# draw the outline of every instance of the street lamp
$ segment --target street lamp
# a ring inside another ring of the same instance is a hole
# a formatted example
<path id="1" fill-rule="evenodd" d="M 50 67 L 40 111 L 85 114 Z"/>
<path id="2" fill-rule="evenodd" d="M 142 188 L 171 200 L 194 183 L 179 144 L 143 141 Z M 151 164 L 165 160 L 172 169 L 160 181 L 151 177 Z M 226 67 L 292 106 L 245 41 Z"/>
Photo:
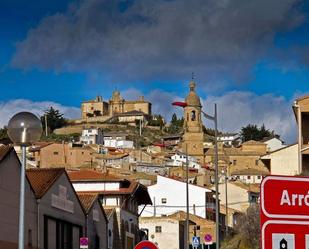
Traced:
<path id="1" fill-rule="evenodd" d="M 201 110 L 201 112 L 204 116 L 205 118 L 213 121 L 214 122 L 215 130 L 215 181 L 216 201 L 216 238 L 217 242 L 216 245 L 216 249 L 219 249 L 219 240 L 220 236 L 219 229 L 219 189 L 218 184 L 219 180 L 218 165 L 218 147 L 217 138 L 218 134 L 217 125 L 217 106 L 215 103 L 214 108 L 214 116 L 212 116 L 208 114 Z M 184 108 L 188 106 L 189 105 L 185 102 L 175 102 L 171 103 L 175 106 L 178 106 Z M 188 172 L 187 174 L 187 185 L 188 183 Z M 188 165 L 187 167 L 187 172 L 188 170 Z M 187 204 L 187 210 L 188 208 L 188 204 Z M 187 215 L 187 220 L 188 218 L 188 213 Z"/>
<path id="2" fill-rule="evenodd" d="M 228 192 L 227 185 L 228 178 L 227 173 L 227 168 L 221 171 L 222 175 L 224 175 L 225 181 L 225 208 L 226 214 L 225 231 L 225 235 L 227 239 L 228 233 L 228 195 L 227 190 Z"/>
<path id="3" fill-rule="evenodd" d="M 215 181 L 216 201 L 216 241 L 217 241 L 216 245 L 216 249 L 219 249 L 219 240 L 220 236 L 219 229 L 219 196 L 218 177 L 218 147 L 217 138 L 218 134 L 217 125 L 217 106 L 218 105 L 214 104 L 214 116 L 209 115 L 203 111 L 201 111 L 205 118 L 213 121 L 214 122 L 215 130 Z"/>
<path id="4" fill-rule="evenodd" d="M 24 223 L 25 201 L 25 178 L 26 156 L 26 147 L 31 144 L 39 140 L 42 133 L 42 125 L 40 119 L 33 114 L 29 112 L 21 112 L 16 114 L 9 120 L 8 127 L 8 137 L 12 140 L 14 144 L 21 146 L 22 152 L 22 160 L 20 178 L 20 194 L 19 217 L 19 238 L 18 249 L 24 249 Z"/>
<path id="5" fill-rule="evenodd" d="M 189 234 L 189 184 L 188 177 L 189 169 L 188 156 L 188 152 L 187 143 L 186 145 L 186 181 L 186 225 L 187 235 L 186 233 L 187 241 L 187 249 L 191 248 L 190 247 Z M 172 105 L 181 107 L 183 108 L 187 106 L 187 103 L 183 102 L 173 102 Z"/>

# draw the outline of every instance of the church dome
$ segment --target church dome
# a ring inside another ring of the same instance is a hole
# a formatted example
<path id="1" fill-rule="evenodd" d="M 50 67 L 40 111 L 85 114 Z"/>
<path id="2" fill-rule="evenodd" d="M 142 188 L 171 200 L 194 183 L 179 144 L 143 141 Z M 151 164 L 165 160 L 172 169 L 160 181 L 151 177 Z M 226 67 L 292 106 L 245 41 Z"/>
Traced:
<path id="1" fill-rule="evenodd" d="M 199 97 L 196 93 L 195 91 L 195 87 L 196 85 L 194 81 L 191 81 L 189 85 L 190 89 L 190 91 L 185 100 L 185 101 L 188 105 L 189 106 L 201 106 L 200 98 Z"/>

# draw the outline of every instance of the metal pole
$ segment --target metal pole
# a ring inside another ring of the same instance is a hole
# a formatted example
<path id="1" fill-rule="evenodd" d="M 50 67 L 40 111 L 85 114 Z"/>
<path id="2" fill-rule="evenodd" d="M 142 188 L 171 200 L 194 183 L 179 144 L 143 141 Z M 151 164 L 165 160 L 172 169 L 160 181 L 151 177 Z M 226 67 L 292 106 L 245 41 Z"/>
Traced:
<path id="1" fill-rule="evenodd" d="M 297 111 L 298 127 L 298 174 L 301 174 L 302 172 L 302 118 L 299 104 L 295 105 L 297 107 Z"/>
<path id="2" fill-rule="evenodd" d="M 47 114 L 45 114 L 45 132 L 46 138 L 48 135 L 48 125 L 47 118 Z"/>
<path id="3" fill-rule="evenodd" d="M 20 176 L 20 198 L 19 217 L 19 239 L 18 248 L 20 249 L 24 249 L 24 222 L 25 202 L 25 177 L 26 157 L 26 146 L 22 145 L 24 146 L 21 146 L 22 152 L 22 160 Z"/>
<path id="4" fill-rule="evenodd" d="M 228 181 L 227 172 L 227 167 L 225 170 L 225 198 L 226 208 L 225 206 L 226 212 L 226 222 L 225 226 L 226 238 L 228 235 L 228 195 L 227 190 L 228 192 L 227 185 L 227 179 Z"/>
<path id="5" fill-rule="evenodd" d="M 189 192 L 188 175 L 189 170 L 188 155 L 188 145 L 186 142 L 186 220 L 187 238 L 187 248 L 189 249 L 190 247 L 189 229 Z"/>
<path id="6" fill-rule="evenodd" d="M 218 178 L 218 150 L 217 137 L 218 133 L 217 128 L 217 105 L 215 104 L 214 122 L 215 126 L 215 180 L 216 198 L 216 249 L 219 249 L 220 240 L 219 229 L 219 197 Z"/>

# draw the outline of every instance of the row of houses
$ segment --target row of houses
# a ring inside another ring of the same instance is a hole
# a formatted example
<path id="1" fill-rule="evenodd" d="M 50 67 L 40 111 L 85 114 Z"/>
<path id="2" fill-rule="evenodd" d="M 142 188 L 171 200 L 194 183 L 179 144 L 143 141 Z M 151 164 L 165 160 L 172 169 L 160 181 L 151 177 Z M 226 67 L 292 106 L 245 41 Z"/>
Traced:
<path id="1" fill-rule="evenodd" d="M 79 239 L 84 236 L 89 238 L 89 249 L 95 249 L 107 248 L 112 249 L 132 249 L 141 239 L 138 220 L 139 215 L 138 206 L 152 204 L 146 187 L 141 184 L 91 170 L 75 171 L 68 172 L 63 168 L 43 168 L 41 169 L 26 169 L 26 184 L 25 191 L 26 195 L 25 218 L 25 240 L 27 248 L 62 249 L 79 248 Z M 20 170 L 20 162 L 13 147 L 0 145 L 0 220 L 1 224 L 0 231 L 0 248 L 17 249 L 18 233 Z"/>

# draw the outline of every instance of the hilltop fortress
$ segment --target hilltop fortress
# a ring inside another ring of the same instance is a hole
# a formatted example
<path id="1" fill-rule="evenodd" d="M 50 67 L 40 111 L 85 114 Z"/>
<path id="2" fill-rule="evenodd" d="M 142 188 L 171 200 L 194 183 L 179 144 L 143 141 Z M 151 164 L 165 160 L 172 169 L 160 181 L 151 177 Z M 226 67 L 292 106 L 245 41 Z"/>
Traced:
<path id="1" fill-rule="evenodd" d="M 110 100 L 105 102 L 102 97 L 98 96 L 93 100 L 83 102 L 81 108 L 81 113 L 82 119 L 87 119 L 93 117 L 100 117 L 109 118 L 121 114 L 135 114 L 142 113 L 147 116 L 151 115 L 151 103 L 144 100 L 144 97 L 142 96 L 137 100 L 129 101 L 122 98 L 119 91 L 114 91 Z"/>

